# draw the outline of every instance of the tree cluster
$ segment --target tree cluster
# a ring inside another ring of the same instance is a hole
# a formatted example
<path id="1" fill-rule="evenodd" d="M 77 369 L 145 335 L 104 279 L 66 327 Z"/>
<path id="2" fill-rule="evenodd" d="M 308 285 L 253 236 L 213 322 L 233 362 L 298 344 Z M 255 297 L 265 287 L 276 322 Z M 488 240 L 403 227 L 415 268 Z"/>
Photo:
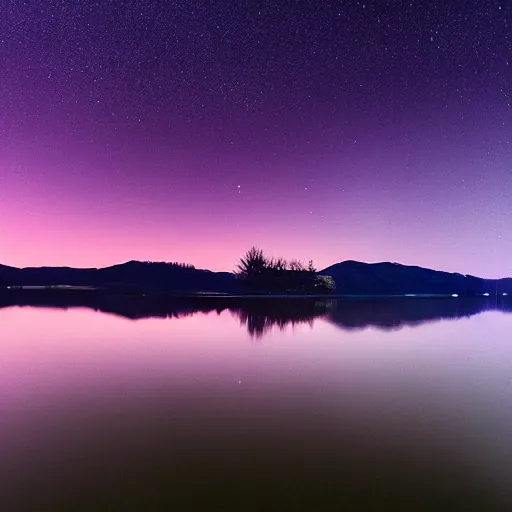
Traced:
<path id="1" fill-rule="evenodd" d="M 165 265 L 173 267 L 175 267 L 183 269 L 195 270 L 195 266 L 191 264 L 180 262 L 159 262 L 149 261 L 145 261 L 141 263 L 143 263 L 147 265 L 155 265 L 153 264 Z"/>
<path id="2" fill-rule="evenodd" d="M 242 257 L 237 265 L 235 273 L 239 279 L 243 280 L 247 287 L 254 291 L 267 292 L 298 293 L 327 293 L 334 290 L 333 282 L 319 275 L 311 260 L 307 265 L 296 259 L 288 261 L 280 257 L 275 258 L 267 257 L 262 250 L 256 247 L 252 247 Z"/>

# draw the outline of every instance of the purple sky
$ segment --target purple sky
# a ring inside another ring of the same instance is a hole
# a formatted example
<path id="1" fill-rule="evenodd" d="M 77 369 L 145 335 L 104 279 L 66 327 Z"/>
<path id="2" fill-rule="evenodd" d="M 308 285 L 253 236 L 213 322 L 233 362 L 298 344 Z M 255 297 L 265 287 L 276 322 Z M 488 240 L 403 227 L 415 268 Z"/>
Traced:
<path id="1" fill-rule="evenodd" d="M 19 266 L 40 265 L 102 266 L 132 259 L 184 261 L 215 270 L 232 270 L 239 255 L 255 243 L 271 254 L 313 260 L 320 269 L 340 260 L 393 261 L 491 277 L 512 275 L 510 223 L 512 216 L 512 6 L 504 0 L 469 0 L 465 2 L 331 2 L 222 1 L 211 3 L 197 0 L 115 2 L 42 0 L 38 2 L 7 1 L 2 7 L 0 21 L 0 263 Z"/>

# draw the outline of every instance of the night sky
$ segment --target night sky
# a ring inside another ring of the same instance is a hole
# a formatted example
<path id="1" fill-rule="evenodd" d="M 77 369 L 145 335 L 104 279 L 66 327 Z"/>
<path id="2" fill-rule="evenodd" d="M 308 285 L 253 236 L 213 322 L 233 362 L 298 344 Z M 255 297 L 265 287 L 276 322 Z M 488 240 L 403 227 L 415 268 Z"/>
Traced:
<path id="1" fill-rule="evenodd" d="M 0 0 L 0 263 L 19 266 L 40 265 L 102 266 L 133 259 L 188 262 L 203 268 L 231 271 L 242 252 L 255 243 L 270 254 L 314 260 L 320 268 L 342 260 L 393 261 L 492 277 L 512 274 L 512 5 L 509 0 L 423 1 L 192 1 Z"/>

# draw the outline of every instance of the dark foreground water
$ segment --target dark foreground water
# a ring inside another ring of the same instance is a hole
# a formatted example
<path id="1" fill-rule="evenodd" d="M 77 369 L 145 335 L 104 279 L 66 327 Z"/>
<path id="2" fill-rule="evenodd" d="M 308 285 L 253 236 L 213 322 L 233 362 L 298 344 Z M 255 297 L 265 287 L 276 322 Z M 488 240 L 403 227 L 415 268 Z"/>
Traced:
<path id="1" fill-rule="evenodd" d="M 107 299 L 85 307 L 64 309 L 62 301 L 53 307 L 13 306 L 0 308 L 0 510 L 69 511 L 160 510 L 433 510 L 512 510 L 512 316 L 507 305 L 458 300 L 319 301 L 192 301 L 162 305 Z"/>

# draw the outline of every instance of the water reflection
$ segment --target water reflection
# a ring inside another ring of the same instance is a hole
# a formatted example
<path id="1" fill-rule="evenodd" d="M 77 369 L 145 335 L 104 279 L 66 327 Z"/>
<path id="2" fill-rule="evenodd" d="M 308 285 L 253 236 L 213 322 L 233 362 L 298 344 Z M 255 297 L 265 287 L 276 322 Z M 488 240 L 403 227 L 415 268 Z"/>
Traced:
<path id="1" fill-rule="evenodd" d="M 332 301 L 298 300 L 253 300 L 245 300 L 240 303 L 227 305 L 227 307 L 239 320 L 241 325 L 245 327 L 252 338 L 260 338 L 275 327 L 283 331 L 287 326 L 294 326 L 302 324 L 308 324 L 312 326 L 315 319 L 327 316 L 330 309 L 333 305 Z"/>
<path id="2" fill-rule="evenodd" d="M 406 326 L 418 326 L 430 322 L 453 319 L 467 318 L 489 310 L 496 310 L 512 312 L 512 304 L 503 301 L 495 302 L 487 300 L 475 299 L 431 299 L 406 298 L 402 299 L 376 300 L 344 301 L 337 301 L 332 308 L 328 317 L 329 321 L 341 328 L 347 330 L 360 329 L 368 327 L 373 327 L 384 330 L 398 330 Z"/>
<path id="3" fill-rule="evenodd" d="M 512 463 L 512 402 L 510 345 L 511 315 L 475 315 L 484 310 L 510 311 L 509 304 L 474 300 L 409 300 L 363 301 L 198 299 L 159 301 L 151 298 L 69 294 L 5 301 L 1 304 L 0 387 L 0 510 L 121 510 L 416 510 L 512 510 L 510 467 Z M 273 328 L 272 343 L 247 343 L 248 335 L 260 337 Z M 313 326 L 281 336 L 280 328 L 304 322 Z M 469 321 L 438 323 L 424 326 L 425 322 L 471 316 Z M 5 308 L 16 304 L 45 306 L 49 308 Z M 404 325 L 423 327 L 397 332 Z M 146 321 L 125 321 L 129 318 L 152 318 Z"/>
<path id="4" fill-rule="evenodd" d="M 416 326 L 445 319 L 467 318 L 485 311 L 495 310 L 505 312 L 512 312 L 512 302 L 507 298 L 494 299 L 412 298 L 401 298 L 346 300 L 322 300 L 307 298 L 296 298 L 278 299 L 219 297 L 162 298 L 137 295 L 112 295 L 93 292 L 39 292 L 7 295 L 0 299 L 0 308 L 14 306 L 33 306 L 65 309 L 83 307 L 136 320 L 146 318 L 180 318 L 202 313 L 230 311 L 247 330 L 251 337 L 260 339 L 273 328 L 283 330 L 288 326 L 307 324 L 311 326 L 315 320 L 321 318 L 344 330 L 356 330 L 371 327 L 383 330 L 398 330 L 406 326 Z"/>

